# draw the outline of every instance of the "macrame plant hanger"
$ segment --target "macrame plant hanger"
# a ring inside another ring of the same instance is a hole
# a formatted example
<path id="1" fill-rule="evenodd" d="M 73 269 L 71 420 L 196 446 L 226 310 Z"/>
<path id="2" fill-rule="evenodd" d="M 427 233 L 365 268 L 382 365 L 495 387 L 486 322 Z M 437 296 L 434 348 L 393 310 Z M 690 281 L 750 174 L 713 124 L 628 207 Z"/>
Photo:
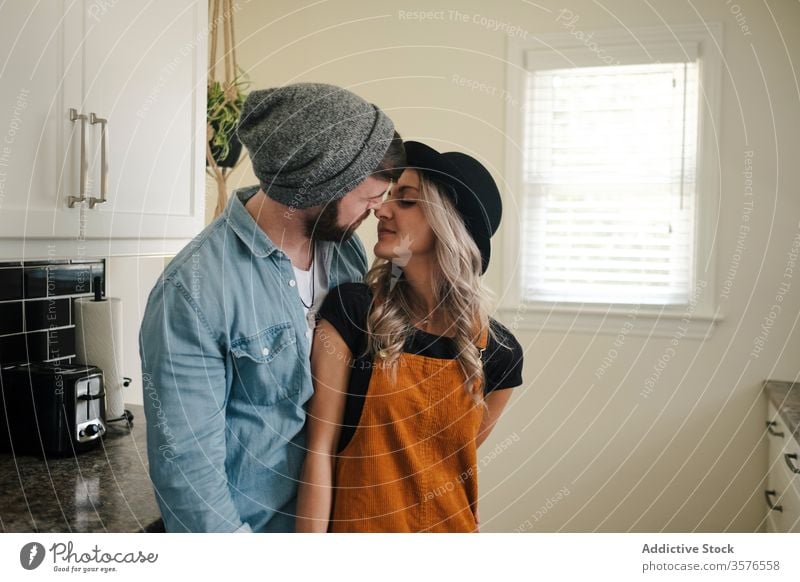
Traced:
<path id="1" fill-rule="evenodd" d="M 234 34 L 234 23 L 233 0 L 210 0 L 209 18 L 210 40 L 210 49 L 208 79 L 209 86 L 216 81 L 216 72 L 219 31 L 219 23 L 223 24 L 223 53 L 225 76 L 223 87 L 226 102 L 231 103 L 235 102 L 238 92 L 236 82 L 238 68 L 236 58 Z M 219 166 L 213 155 L 210 143 L 215 131 L 211 124 L 207 123 L 206 155 L 207 163 L 207 173 L 214 178 L 217 188 L 217 202 L 214 214 L 214 219 L 224 211 L 228 198 L 226 181 L 230 173 L 237 168 L 245 156 L 240 156 L 232 168 Z"/>

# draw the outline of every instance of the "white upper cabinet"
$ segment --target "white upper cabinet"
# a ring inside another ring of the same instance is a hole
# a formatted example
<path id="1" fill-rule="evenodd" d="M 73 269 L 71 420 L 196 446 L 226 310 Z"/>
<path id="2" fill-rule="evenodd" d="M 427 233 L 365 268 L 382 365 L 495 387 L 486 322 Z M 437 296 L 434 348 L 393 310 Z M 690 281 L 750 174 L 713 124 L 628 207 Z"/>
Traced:
<path id="1" fill-rule="evenodd" d="M 74 35 L 76 22 L 68 20 L 69 15 L 58 9 L 63 3 L 32 3 L 15 0 L 3 4 L 0 10 L 0 140 L 0 236 L 17 238 L 44 237 L 76 237 L 79 233 L 78 210 L 67 212 L 66 195 L 78 192 L 78 158 L 71 155 L 73 146 L 70 142 L 72 128 L 66 103 L 80 98 L 80 55 L 68 54 L 65 49 L 68 33 Z"/>
<path id="2" fill-rule="evenodd" d="M 146 237 L 170 238 L 191 236 L 199 231 L 197 219 L 203 220 L 202 196 L 194 196 L 205 188 L 204 163 L 206 68 L 206 1 L 177 1 L 144 3 L 132 0 L 114 3 L 107 11 L 96 9 L 93 16 L 92 3 L 88 3 L 83 49 L 85 66 L 83 78 L 84 98 L 81 107 L 83 111 L 107 120 L 107 159 L 108 165 L 107 202 L 97 205 L 97 211 L 87 223 L 88 236 L 133 238 Z M 91 132 L 90 176 L 101 177 L 102 127 L 96 123 Z M 99 179 L 92 183 L 91 196 L 101 196 Z"/>
<path id="3" fill-rule="evenodd" d="M 11 0 L 0 5 L 0 117 L 0 237 L 8 239 L 85 239 L 99 250 L 105 240 L 107 254 L 114 254 L 114 241 L 186 241 L 203 227 L 207 10 L 207 0 L 171 0 L 167 2 L 141 2 L 137 0 L 51 1 L 45 3 Z M 70 197 L 85 198 L 70 207 Z"/>

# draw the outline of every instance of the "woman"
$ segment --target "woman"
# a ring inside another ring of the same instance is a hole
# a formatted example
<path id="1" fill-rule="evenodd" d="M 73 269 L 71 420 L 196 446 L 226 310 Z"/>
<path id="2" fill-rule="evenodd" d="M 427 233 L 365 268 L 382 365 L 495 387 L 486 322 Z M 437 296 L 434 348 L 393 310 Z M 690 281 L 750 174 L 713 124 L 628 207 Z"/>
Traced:
<path id="1" fill-rule="evenodd" d="M 440 153 L 422 143 L 405 142 L 408 165 L 386 201 L 374 212 L 379 221 L 375 263 L 366 276 L 366 283 L 349 283 L 332 290 L 320 308 L 311 360 L 315 392 L 309 404 L 307 431 L 308 451 L 298 495 L 297 531 L 370 532 L 477 532 L 477 447 L 487 438 L 511 395 L 507 389 L 521 384 L 522 349 L 509 330 L 490 318 L 481 279 L 490 259 L 490 240 L 501 220 L 501 199 L 490 173 L 476 160 L 462 153 Z"/>

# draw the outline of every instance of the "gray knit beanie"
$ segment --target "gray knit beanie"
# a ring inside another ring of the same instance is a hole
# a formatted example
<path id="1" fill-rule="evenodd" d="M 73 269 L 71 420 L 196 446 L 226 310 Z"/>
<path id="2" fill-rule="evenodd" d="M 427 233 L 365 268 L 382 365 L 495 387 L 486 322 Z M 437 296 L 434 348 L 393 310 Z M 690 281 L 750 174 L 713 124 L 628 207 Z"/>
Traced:
<path id="1" fill-rule="evenodd" d="M 386 152 L 394 135 L 394 124 L 380 109 L 345 89 L 328 84 L 303 83 L 251 92 L 245 101 L 237 129 L 238 136 L 249 152 L 254 172 L 268 196 L 285 205 L 296 208 L 307 208 L 324 204 L 342 197 L 357 186 L 375 171 Z"/>

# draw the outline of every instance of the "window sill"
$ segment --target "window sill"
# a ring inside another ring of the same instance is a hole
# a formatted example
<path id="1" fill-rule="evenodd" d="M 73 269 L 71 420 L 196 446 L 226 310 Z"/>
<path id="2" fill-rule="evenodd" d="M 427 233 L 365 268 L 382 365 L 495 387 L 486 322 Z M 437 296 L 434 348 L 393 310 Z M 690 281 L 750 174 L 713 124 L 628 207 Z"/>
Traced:
<path id="1" fill-rule="evenodd" d="M 513 306 L 502 306 L 497 309 L 498 319 L 511 330 L 577 333 L 643 336 L 649 338 L 695 339 L 706 340 L 711 338 L 716 327 L 723 320 L 721 316 L 705 309 L 692 312 L 688 307 L 672 307 L 621 305 L 597 305 L 537 303 L 529 302 Z"/>

